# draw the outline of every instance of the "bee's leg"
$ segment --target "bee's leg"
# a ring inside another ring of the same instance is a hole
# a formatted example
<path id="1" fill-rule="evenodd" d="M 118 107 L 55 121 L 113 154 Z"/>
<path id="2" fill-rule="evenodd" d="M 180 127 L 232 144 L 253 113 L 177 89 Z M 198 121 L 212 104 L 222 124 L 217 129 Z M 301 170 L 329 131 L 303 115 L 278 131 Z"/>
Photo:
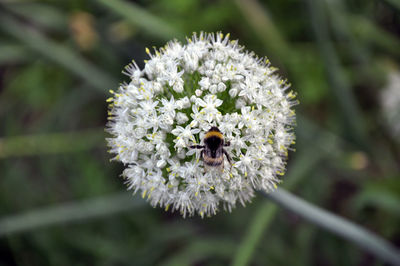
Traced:
<path id="1" fill-rule="evenodd" d="M 231 142 L 230 144 L 230 141 L 228 141 L 225 143 L 224 144 L 225 147 L 230 146 Z"/>
<path id="2" fill-rule="evenodd" d="M 230 156 L 226 150 L 224 149 L 223 148 L 223 152 L 227 159 L 230 164 L 231 169 L 232 167 L 232 161 Z"/>
<path id="3" fill-rule="evenodd" d="M 190 148 L 193 149 L 203 149 L 204 147 L 204 145 L 191 145 Z"/>
<path id="4" fill-rule="evenodd" d="M 208 171 L 207 170 L 205 163 L 204 165 L 204 156 L 203 158 L 204 154 L 204 150 L 201 150 L 200 157 L 203 162 L 204 174 Z"/>

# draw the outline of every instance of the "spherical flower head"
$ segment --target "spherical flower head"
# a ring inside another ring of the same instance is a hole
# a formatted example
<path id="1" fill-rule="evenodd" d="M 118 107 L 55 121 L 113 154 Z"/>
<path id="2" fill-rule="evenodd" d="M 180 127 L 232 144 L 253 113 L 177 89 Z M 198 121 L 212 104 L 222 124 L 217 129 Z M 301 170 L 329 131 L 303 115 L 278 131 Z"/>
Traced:
<path id="1" fill-rule="evenodd" d="M 285 165 L 289 147 L 294 141 L 295 137 L 292 131 L 295 120 L 295 112 L 291 107 L 297 103 L 294 92 L 289 90 L 289 85 L 277 75 L 275 70 L 265 58 L 258 58 L 252 52 L 248 52 L 234 40 L 229 40 L 229 35 L 200 33 L 193 35 L 184 45 L 175 40 L 158 50 L 145 49 L 150 57 L 142 70 L 134 62 L 126 67 L 125 73 L 131 78 L 130 82 L 119 87 L 117 92 L 111 91 L 108 131 L 113 136 L 107 139 L 111 153 L 116 155 L 114 159 L 121 161 L 126 167 L 123 173 L 128 188 L 140 193 L 151 205 L 179 211 L 184 217 L 197 214 L 201 217 L 215 215 L 220 208 L 229 211 L 238 203 L 243 205 L 251 200 L 257 190 L 270 191 L 274 189 L 285 171 Z M 210 134 L 224 141 L 217 147 L 205 145 L 204 139 L 210 136 L 209 130 L 214 126 L 221 132 Z M 210 165 L 210 161 L 219 161 L 218 165 Z"/>

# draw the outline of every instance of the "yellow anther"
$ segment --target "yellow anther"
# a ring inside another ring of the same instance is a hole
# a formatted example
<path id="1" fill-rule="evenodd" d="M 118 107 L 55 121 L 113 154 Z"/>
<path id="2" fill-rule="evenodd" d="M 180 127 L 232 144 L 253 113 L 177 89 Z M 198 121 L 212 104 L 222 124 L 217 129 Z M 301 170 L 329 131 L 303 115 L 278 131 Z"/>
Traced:
<path id="1" fill-rule="evenodd" d="M 147 191 L 148 190 L 144 190 L 142 194 L 142 198 L 144 199 L 146 195 Z"/>
<path id="2" fill-rule="evenodd" d="M 168 210 L 170 206 L 170 204 L 167 204 L 165 208 L 165 211 L 169 211 Z"/>
<path id="3" fill-rule="evenodd" d="M 150 51 L 149 48 L 146 47 L 145 49 L 146 53 L 150 55 Z"/>
<path id="4" fill-rule="evenodd" d="M 111 102 L 115 99 L 112 97 L 111 97 L 107 99 L 106 102 Z"/>

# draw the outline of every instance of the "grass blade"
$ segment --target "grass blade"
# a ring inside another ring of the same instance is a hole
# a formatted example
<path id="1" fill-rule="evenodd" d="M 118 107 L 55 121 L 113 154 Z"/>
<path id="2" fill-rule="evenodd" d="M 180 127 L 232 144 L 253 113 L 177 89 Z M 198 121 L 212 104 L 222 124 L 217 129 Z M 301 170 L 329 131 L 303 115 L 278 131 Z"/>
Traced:
<path id="1" fill-rule="evenodd" d="M 36 30 L 23 24 L 12 17 L 2 12 L 0 14 L 0 29 L 24 43 L 30 48 L 38 52 L 47 58 L 67 69 L 72 73 L 80 77 L 93 87 L 106 94 L 108 88 L 114 88 L 118 83 L 109 75 L 99 69 L 94 65 L 83 58 L 72 50 L 63 45 L 57 43 L 51 40 Z"/>
<path id="2" fill-rule="evenodd" d="M 286 59 L 289 55 L 291 51 L 287 43 L 282 36 L 271 19 L 263 6 L 256 0 L 235 0 L 235 1 L 241 12 L 262 42 L 270 51 L 276 58 L 282 60 Z"/>
<path id="3" fill-rule="evenodd" d="M 243 239 L 237 249 L 231 265 L 238 266 L 250 265 L 251 259 L 258 244 L 262 241 L 264 234 L 268 229 L 269 226 L 277 213 L 278 209 L 276 205 L 271 204 L 268 200 L 261 205 L 252 219 L 245 234 Z M 294 161 L 287 177 L 287 182 L 283 185 L 288 189 L 292 189 L 297 186 L 303 177 L 321 161 L 326 157 L 310 149 L 307 153 L 300 155 L 298 159 Z"/>
<path id="4" fill-rule="evenodd" d="M 105 146 L 105 136 L 104 129 L 94 129 L 79 132 L 59 133 L 37 135 L 25 136 L 20 136 L 0 138 L 0 159 L 4 158 L 26 156 L 44 154 L 54 154 L 72 152 L 90 149 L 97 146 Z"/>
<path id="5" fill-rule="evenodd" d="M 398 0 L 386 0 L 384 1 L 388 3 L 400 11 L 400 1 Z"/>
<path id="6" fill-rule="evenodd" d="M 164 21 L 132 2 L 127 2 L 120 0 L 96 0 L 101 4 L 107 7 L 111 10 L 118 14 L 125 19 L 130 23 L 141 28 L 145 33 L 153 36 L 162 40 L 166 41 L 170 40 L 174 38 L 181 39 L 185 36 L 183 33 L 169 25 Z"/>
<path id="7" fill-rule="evenodd" d="M 21 45 L 20 44 L 6 43 L 1 43 L 0 46 L 0 65 L 7 64 L 13 64 L 27 61 L 31 58 L 33 58 L 32 53 L 27 49 Z"/>
<path id="8" fill-rule="evenodd" d="M 320 51 L 326 70 L 329 81 L 334 95 L 341 110 L 343 120 L 348 129 L 347 131 L 353 141 L 366 150 L 368 150 L 366 131 L 365 129 L 364 120 L 359 109 L 358 104 L 351 90 L 350 84 L 340 66 L 340 64 L 334 48 L 329 37 L 325 14 L 325 7 L 323 2 L 307 0 L 312 25 L 316 38 L 318 47 Z"/>
<path id="9" fill-rule="evenodd" d="M 60 205 L 53 207 L 49 207 L 1 218 L 0 221 L 0 237 L 11 234 L 20 233 L 55 224 L 73 222 L 101 217 L 107 216 L 139 208 L 145 204 L 145 201 L 141 200 L 137 200 L 130 195 L 130 193 L 122 193 L 114 195 L 97 198 L 75 203 L 69 203 Z"/>
<path id="10" fill-rule="evenodd" d="M 233 266 L 241 266 L 248 265 L 252 257 L 257 246 L 261 241 L 265 232 L 268 228 L 276 214 L 278 209 L 276 205 L 273 205 L 269 202 L 265 202 L 257 209 L 256 214 L 252 217 L 251 222 L 243 240 L 237 248 L 232 263 Z"/>
<path id="11" fill-rule="evenodd" d="M 182 265 L 197 265 L 198 262 L 210 257 L 214 257 L 229 258 L 235 248 L 235 246 L 232 240 L 221 238 L 214 239 L 210 238 L 206 238 L 204 239 L 198 239 L 193 241 L 189 244 L 185 246 L 184 250 L 177 254 L 172 256 L 159 265 L 167 266 Z"/>
<path id="12" fill-rule="evenodd" d="M 319 132 L 318 135 L 321 136 L 319 140 L 314 139 L 314 145 L 307 149 L 294 160 L 291 164 L 288 175 L 284 178 L 288 180 L 283 183 L 283 187 L 290 190 L 294 189 L 308 173 L 318 165 L 318 163 L 325 159 L 326 157 L 336 153 L 335 148 L 336 150 L 340 139 L 333 138 L 335 137 L 330 134 L 325 132 Z M 275 216 L 278 210 L 277 206 L 268 201 L 266 201 L 261 205 L 252 219 L 245 234 L 243 239 L 238 247 L 232 262 L 232 265 L 237 266 L 241 266 L 249 264 L 256 248 L 262 240 L 264 235 Z M 307 120 L 301 117 L 301 125 L 297 130 L 299 135 L 306 139 L 312 137 L 317 129 L 310 124 Z M 321 144 L 325 143 L 329 143 L 329 146 Z"/>

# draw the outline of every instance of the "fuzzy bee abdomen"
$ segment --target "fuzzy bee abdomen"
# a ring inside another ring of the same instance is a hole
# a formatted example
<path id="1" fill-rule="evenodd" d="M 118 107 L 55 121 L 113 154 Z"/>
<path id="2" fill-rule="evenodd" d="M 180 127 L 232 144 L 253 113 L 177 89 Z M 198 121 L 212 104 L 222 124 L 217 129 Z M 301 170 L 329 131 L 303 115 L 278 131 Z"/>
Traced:
<path id="1" fill-rule="evenodd" d="M 214 158 L 210 157 L 209 157 L 205 155 L 204 157 L 203 155 L 203 160 L 206 165 L 211 166 L 220 166 L 223 162 L 223 158 L 222 156 Z"/>

